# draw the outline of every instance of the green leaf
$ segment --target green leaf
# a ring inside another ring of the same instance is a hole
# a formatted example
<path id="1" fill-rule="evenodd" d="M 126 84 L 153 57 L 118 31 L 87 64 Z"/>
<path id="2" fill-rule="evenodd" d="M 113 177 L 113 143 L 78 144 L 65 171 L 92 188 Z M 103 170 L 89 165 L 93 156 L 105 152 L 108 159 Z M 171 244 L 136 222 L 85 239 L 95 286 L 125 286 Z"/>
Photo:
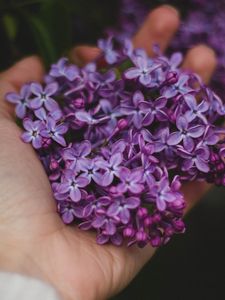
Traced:
<path id="1" fill-rule="evenodd" d="M 58 0 L 47 0 L 41 6 L 40 15 L 45 25 L 48 30 L 53 42 L 57 56 L 60 56 L 67 50 L 72 46 L 72 26 L 73 28 L 72 22 L 71 7 L 67 5 L 66 1 Z"/>
<path id="2" fill-rule="evenodd" d="M 39 50 L 40 55 L 41 55 L 45 62 L 46 66 L 48 66 L 55 61 L 56 61 L 57 57 L 57 52 L 55 48 L 53 43 L 52 38 L 47 28 L 42 20 L 38 17 L 31 15 L 26 14 L 27 18 L 27 20 L 29 23 L 31 27 L 31 31 L 32 31 L 35 42 Z"/>
<path id="3" fill-rule="evenodd" d="M 3 22 L 5 29 L 7 35 L 10 40 L 14 40 L 16 36 L 17 30 L 17 24 L 15 19 L 12 15 L 8 14 L 5 14 L 3 17 Z"/>

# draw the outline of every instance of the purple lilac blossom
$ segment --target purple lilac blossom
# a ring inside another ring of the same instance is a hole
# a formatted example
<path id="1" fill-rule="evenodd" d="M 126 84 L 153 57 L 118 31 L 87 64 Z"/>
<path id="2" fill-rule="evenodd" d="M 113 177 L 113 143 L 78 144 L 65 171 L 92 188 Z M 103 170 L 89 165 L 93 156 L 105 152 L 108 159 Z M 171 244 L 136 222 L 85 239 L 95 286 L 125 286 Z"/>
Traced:
<path id="1" fill-rule="evenodd" d="M 22 107 L 22 113 L 16 115 L 22 120 L 24 131 L 21 139 L 27 143 L 31 143 L 44 166 L 50 181 L 59 214 L 65 224 L 77 224 L 81 230 L 93 230 L 96 234 L 96 239 L 99 244 L 112 243 L 118 246 L 124 243 L 129 246 L 136 244 L 141 247 L 150 244 L 155 247 L 166 244 L 174 234 L 184 232 L 185 228 L 182 218 L 185 206 L 185 200 L 180 188 L 183 182 L 195 180 L 203 180 L 225 186 L 225 129 L 217 124 L 225 116 L 225 106 L 219 97 L 201 82 L 199 76 L 179 70 L 181 56 L 177 52 L 168 58 L 157 52 L 155 58 L 149 59 L 144 50 L 134 51 L 131 46 L 127 51 L 128 40 L 115 48 L 112 40 L 101 44 L 111 49 L 108 55 L 119 58 L 117 62 L 111 62 L 102 70 L 97 69 L 98 61 L 82 69 L 70 64 L 66 59 L 62 59 L 52 67 L 48 76 L 51 80 L 42 85 L 33 83 L 22 88 L 19 94 L 7 95 L 5 99 L 17 105 L 23 105 L 23 98 L 26 98 L 26 112 Z"/>

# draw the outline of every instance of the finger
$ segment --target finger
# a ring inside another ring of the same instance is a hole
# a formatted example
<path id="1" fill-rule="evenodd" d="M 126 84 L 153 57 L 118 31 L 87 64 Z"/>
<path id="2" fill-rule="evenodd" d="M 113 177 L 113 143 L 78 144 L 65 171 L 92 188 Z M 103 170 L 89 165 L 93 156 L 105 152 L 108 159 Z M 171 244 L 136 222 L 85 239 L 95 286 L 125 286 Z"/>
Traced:
<path id="1" fill-rule="evenodd" d="M 198 45 L 188 51 L 184 63 L 182 67 L 183 69 L 197 73 L 202 79 L 204 83 L 208 83 L 210 80 L 215 70 L 217 65 L 217 61 L 215 53 L 212 49 L 205 45 Z"/>
<path id="2" fill-rule="evenodd" d="M 5 101 L 5 97 L 6 93 L 16 91 L 21 87 L 24 83 L 34 81 L 41 81 L 43 77 L 44 73 L 44 69 L 42 64 L 39 58 L 34 56 L 23 59 L 6 71 L 2 72 L 0 75 L 0 114 L 8 117 L 13 115 L 13 110 L 12 106 Z"/>
<path id="3" fill-rule="evenodd" d="M 180 22 L 179 18 L 179 14 L 177 10 L 171 6 L 167 5 L 163 5 L 155 9 L 149 14 L 144 23 L 140 29 L 134 37 L 133 40 L 134 46 L 140 48 L 144 48 L 150 56 L 153 54 L 152 48 L 155 43 L 159 45 L 162 52 L 166 49 L 171 39 L 177 30 Z"/>
<path id="4" fill-rule="evenodd" d="M 73 48 L 69 55 L 72 61 L 78 65 L 79 66 L 81 66 L 86 63 L 93 61 L 101 54 L 101 50 L 100 49 L 96 47 L 86 46 L 80 46 Z"/>

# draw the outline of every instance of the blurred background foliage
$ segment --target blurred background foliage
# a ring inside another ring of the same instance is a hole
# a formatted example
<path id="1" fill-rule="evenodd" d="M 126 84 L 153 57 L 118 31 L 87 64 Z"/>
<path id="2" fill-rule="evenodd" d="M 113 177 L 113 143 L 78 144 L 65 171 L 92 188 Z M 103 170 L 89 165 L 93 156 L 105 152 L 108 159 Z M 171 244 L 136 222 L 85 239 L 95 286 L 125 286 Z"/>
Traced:
<path id="1" fill-rule="evenodd" d="M 76 0 L 0 0 L 0 39 L 1 43 L 0 52 L 0 69 L 5 68 L 21 57 L 33 53 L 38 53 L 42 58 L 47 66 L 51 63 L 57 60 L 58 57 L 66 53 L 74 44 L 85 43 L 94 43 L 101 34 L 106 26 L 111 26 L 116 17 L 117 0 L 113 5 L 108 5 L 113 1 L 104 1 L 92 0 L 93 1 Z"/>

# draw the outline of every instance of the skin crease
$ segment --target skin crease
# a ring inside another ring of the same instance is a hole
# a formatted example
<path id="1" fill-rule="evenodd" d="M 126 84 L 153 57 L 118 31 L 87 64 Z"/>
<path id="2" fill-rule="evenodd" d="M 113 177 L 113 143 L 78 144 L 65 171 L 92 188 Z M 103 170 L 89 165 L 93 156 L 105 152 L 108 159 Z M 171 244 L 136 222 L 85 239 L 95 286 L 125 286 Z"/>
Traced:
<path id="1" fill-rule="evenodd" d="M 31 57 L 23 60 L 0 75 L 0 211 L 0 270 L 18 272 L 39 278 L 53 285 L 58 291 L 64 300 L 96 300 L 107 299 L 125 287 L 152 256 L 155 250 L 150 246 L 140 249 L 134 246 L 128 249 L 124 247 L 119 248 L 111 245 L 101 246 L 96 244 L 94 235 L 63 224 L 57 213 L 49 182 L 43 168 L 31 146 L 23 143 L 20 138 L 21 131 L 14 122 L 12 111 L 12 107 L 3 100 L 6 92 L 17 90 L 25 82 L 34 80 L 41 81 L 44 71 L 40 60 L 36 57 Z M 141 28 L 134 38 L 135 47 L 145 47 L 149 54 L 151 54 L 151 44 L 157 41 L 164 51 L 169 42 L 179 25 L 179 15 L 174 8 L 167 6 L 162 6 L 151 12 Z M 209 80 L 216 66 L 216 60 L 213 51 L 204 45 L 200 45 L 190 50 L 184 63 L 184 68 L 198 72 L 205 82 Z M 188 204 L 188 208 L 192 207 L 205 192 L 209 186 L 203 183 L 191 183 L 182 187 Z M 86 46 L 82 46 L 71 51 L 71 56 L 83 64 L 91 60 L 99 53 L 98 49 Z"/>

